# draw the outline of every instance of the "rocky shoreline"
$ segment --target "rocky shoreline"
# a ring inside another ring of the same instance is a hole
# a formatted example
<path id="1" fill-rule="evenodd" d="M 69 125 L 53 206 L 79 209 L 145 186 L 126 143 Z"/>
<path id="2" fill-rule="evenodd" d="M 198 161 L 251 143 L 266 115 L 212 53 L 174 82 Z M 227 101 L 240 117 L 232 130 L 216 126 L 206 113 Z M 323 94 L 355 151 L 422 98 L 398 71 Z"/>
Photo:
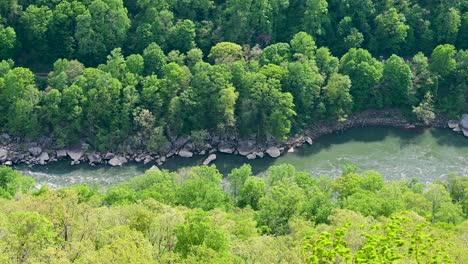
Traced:
<path id="1" fill-rule="evenodd" d="M 42 140 L 42 142 L 32 142 L 26 143 L 18 138 L 13 138 L 6 134 L 0 135 L 0 164 L 9 165 L 24 163 L 30 165 L 43 165 L 60 160 L 70 160 L 72 165 L 81 163 L 98 164 L 107 164 L 111 166 L 121 166 L 130 161 L 149 163 L 154 163 L 159 166 L 169 159 L 176 156 L 190 158 L 196 155 L 209 155 L 203 164 L 207 165 L 216 160 L 216 152 L 246 156 L 247 159 L 255 159 L 267 156 L 275 158 L 286 152 L 291 152 L 305 144 L 312 145 L 314 140 L 324 135 L 340 132 L 351 128 L 371 126 L 378 126 L 404 128 L 409 129 L 428 126 L 419 122 L 409 122 L 399 109 L 388 109 L 386 110 L 368 110 L 351 116 L 343 122 L 320 122 L 310 126 L 301 135 L 296 135 L 284 142 L 279 143 L 274 141 L 258 142 L 254 139 L 223 138 L 215 135 L 208 136 L 204 144 L 194 144 L 188 137 L 181 137 L 174 139 L 165 153 L 154 154 L 142 152 L 136 153 L 114 153 L 110 152 L 103 154 L 92 150 L 88 144 L 84 143 L 62 149 L 53 149 L 50 145 L 51 140 Z M 468 136 L 468 115 L 464 115 L 459 125 L 455 126 L 456 121 L 449 121 L 440 115 L 429 127 L 446 128 L 446 127 L 457 128 Z"/>

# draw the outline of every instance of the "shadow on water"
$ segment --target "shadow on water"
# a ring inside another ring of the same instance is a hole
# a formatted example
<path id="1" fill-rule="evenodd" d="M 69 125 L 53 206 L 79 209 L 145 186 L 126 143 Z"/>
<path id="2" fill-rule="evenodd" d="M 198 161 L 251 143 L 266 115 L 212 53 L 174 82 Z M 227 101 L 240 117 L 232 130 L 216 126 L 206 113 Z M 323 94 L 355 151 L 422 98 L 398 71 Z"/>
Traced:
<path id="1" fill-rule="evenodd" d="M 431 129 L 430 132 L 432 137 L 436 139 L 437 144 L 441 145 L 457 147 L 462 146 L 468 146 L 468 138 L 464 137 L 463 134 L 459 133 L 452 132 L 448 133 L 444 130 L 449 130 L 447 129 Z"/>

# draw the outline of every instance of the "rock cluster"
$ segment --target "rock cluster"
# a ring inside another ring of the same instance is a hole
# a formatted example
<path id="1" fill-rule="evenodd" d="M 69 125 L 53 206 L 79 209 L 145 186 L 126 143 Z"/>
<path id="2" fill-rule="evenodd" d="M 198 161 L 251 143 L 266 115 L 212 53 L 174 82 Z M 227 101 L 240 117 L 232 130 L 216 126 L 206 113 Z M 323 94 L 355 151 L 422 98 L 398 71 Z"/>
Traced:
<path id="1" fill-rule="evenodd" d="M 461 132 L 466 137 L 468 137 L 468 114 L 463 114 L 461 119 L 460 121 L 454 120 L 449 120 L 447 124 L 449 128 L 453 130 L 455 132 Z"/>
<path id="2" fill-rule="evenodd" d="M 235 136 L 223 136 L 208 134 L 204 142 L 193 142 L 187 137 L 173 137 L 161 153 L 150 153 L 143 151 L 130 151 L 126 153 L 99 153 L 90 149 L 89 145 L 83 142 L 71 147 L 60 149 L 53 148 L 50 139 L 35 143 L 22 143 L 21 139 L 12 137 L 7 134 L 0 134 L 0 164 L 10 165 L 15 163 L 36 164 L 45 164 L 59 160 L 70 159 L 72 164 L 79 164 L 85 162 L 92 164 L 108 164 L 112 166 L 121 166 L 130 161 L 141 162 L 145 164 L 153 162 L 159 166 L 175 155 L 185 158 L 191 158 L 197 155 L 209 155 L 202 163 L 208 165 L 217 159 L 215 152 L 239 155 L 251 160 L 267 156 L 275 158 L 286 152 L 292 152 L 305 144 L 313 145 L 313 140 L 323 135 L 341 131 L 354 127 L 371 126 L 388 126 L 405 128 L 425 125 L 417 123 L 408 123 L 400 111 L 396 110 L 384 110 L 380 111 L 366 111 L 350 117 L 344 122 L 330 122 L 318 123 L 305 130 L 303 134 L 297 135 L 281 143 L 271 140 L 259 141 L 252 137 L 244 139 L 240 139 Z M 447 125 L 453 129 L 458 128 L 468 137 L 468 115 L 464 114 L 461 122 L 455 121 L 448 122 L 442 118 L 432 125 L 438 127 L 446 127 Z"/>

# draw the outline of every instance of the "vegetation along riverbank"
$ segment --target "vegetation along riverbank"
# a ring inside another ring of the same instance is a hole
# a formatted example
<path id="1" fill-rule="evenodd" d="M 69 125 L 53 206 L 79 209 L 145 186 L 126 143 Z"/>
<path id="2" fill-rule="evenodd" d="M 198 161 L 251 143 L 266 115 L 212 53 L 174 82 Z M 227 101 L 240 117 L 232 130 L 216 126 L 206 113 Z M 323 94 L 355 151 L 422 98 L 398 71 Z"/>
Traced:
<path id="1" fill-rule="evenodd" d="M 334 263 L 462 263 L 468 262 L 466 238 L 468 207 L 467 198 L 468 178 L 450 174 L 441 180 L 423 185 L 416 180 L 385 182 L 382 176 L 374 171 L 361 171 L 353 165 L 344 166 L 342 175 L 333 180 L 329 177 L 314 177 L 308 173 L 298 171 L 291 165 L 272 166 L 263 177 L 254 177 L 250 166 L 246 165 L 232 170 L 224 181 L 215 166 L 198 166 L 175 173 L 153 169 L 126 182 L 112 186 L 106 191 L 84 185 L 76 185 L 51 191 L 46 184 L 39 189 L 30 190 L 35 184 L 32 178 L 26 177 L 8 167 L 0 167 L 0 235 L 0 263 L 108 263 L 109 258 L 115 263 Z"/>

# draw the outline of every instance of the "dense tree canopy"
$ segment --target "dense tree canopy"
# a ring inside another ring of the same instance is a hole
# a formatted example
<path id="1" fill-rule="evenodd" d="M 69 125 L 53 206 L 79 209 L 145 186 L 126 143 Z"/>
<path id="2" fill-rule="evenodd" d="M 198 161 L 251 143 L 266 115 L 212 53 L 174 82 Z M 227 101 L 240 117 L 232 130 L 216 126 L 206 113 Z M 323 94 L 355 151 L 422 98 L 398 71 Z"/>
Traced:
<path id="1" fill-rule="evenodd" d="M 361 172 L 356 166 L 347 165 L 340 176 L 334 180 L 329 177 L 316 178 L 308 173 L 298 171 L 291 165 L 284 164 L 269 168 L 262 177 L 253 176 L 249 164 L 233 170 L 221 184 L 221 175 L 215 166 L 200 166 L 174 173 L 151 169 L 141 176 L 111 187 L 106 191 L 82 185 L 78 185 L 52 190 L 46 185 L 33 191 L 34 181 L 9 168 L 0 166 L 0 262 L 5 263 L 280 263 L 334 263 L 345 260 L 351 263 L 466 263 L 466 230 L 468 207 L 466 191 L 468 187 L 468 179 L 452 173 L 443 179 L 424 185 L 415 180 L 386 183 L 381 175 L 374 171 Z"/>

